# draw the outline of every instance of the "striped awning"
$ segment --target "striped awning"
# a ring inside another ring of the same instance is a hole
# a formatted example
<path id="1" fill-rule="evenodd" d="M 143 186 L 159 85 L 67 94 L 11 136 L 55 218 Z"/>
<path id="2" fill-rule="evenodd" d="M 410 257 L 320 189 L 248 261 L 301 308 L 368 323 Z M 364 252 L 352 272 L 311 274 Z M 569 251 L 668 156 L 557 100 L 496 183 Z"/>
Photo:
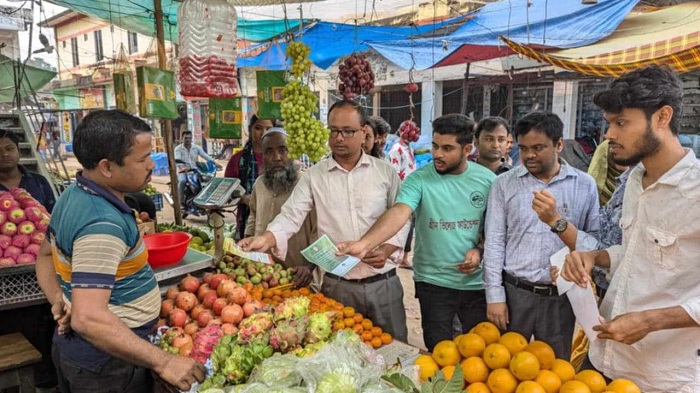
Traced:
<path id="1" fill-rule="evenodd" d="M 700 69 L 700 30 L 700 2 L 691 2 L 648 13 L 632 16 L 623 21 L 615 32 L 608 37 L 594 44 L 584 47 L 550 52 L 546 52 L 513 42 L 504 37 L 500 38 L 514 51 L 530 58 L 581 74 L 599 76 L 611 76 L 616 77 L 626 72 L 653 64 L 669 66 L 679 74 Z"/>

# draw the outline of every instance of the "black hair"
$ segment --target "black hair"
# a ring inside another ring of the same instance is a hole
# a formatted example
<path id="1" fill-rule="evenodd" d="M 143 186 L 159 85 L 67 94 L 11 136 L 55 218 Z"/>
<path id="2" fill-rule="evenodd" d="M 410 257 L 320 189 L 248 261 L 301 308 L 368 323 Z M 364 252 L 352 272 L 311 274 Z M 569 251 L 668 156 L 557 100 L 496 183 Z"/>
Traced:
<path id="1" fill-rule="evenodd" d="M 447 114 L 435 119 L 432 124 L 433 128 L 433 132 L 442 135 L 455 135 L 458 143 L 463 146 L 464 146 L 473 142 L 474 134 L 474 121 L 465 115 L 457 114 Z"/>
<path id="2" fill-rule="evenodd" d="M 184 137 L 188 135 L 193 135 L 193 132 L 189 130 L 187 130 L 182 132 L 181 136 Z"/>
<path id="3" fill-rule="evenodd" d="M 479 138 L 482 131 L 490 132 L 496 129 L 497 127 L 502 126 L 506 129 L 507 134 L 511 133 L 510 132 L 509 125 L 505 119 L 499 116 L 493 116 L 489 117 L 486 117 L 480 120 L 476 126 L 474 138 L 477 139 Z"/>
<path id="4" fill-rule="evenodd" d="M 4 138 L 8 138 L 9 139 L 15 144 L 18 149 L 19 147 L 19 139 L 15 133 L 10 130 L 2 129 L 0 129 L 0 139 Z"/>
<path id="5" fill-rule="evenodd" d="M 642 110 L 646 115 L 647 121 L 650 121 L 652 114 L 664 106 L 668 105 L 674 110 L 670 123 L 670 128 L 673 134 L 677 134 L 680 128 L 683 91 L 683 83 L 671 69 L 665 66 L 651 65 L 650 66 L 627 73 L 612 81 L 606 90 L 601 91 L 595 94 L 594 103 L 606 112 L 620 114 L 624 108 L 634 108 Z"/>
<path id="6" fill-rule="evenodd" d="M 375 142 L 370 152 L 370 155 L 377 158 L 380 158 L 378 146 L 376 142 L 377 132 L 377 124 L 374 119 L 370 116 L 363 116 L 362 126 L 367 126 L 371 129 L 375 139 Z"/>
<path id="7" fill-rule="evenodd" d="M 151 132 L 150 126 L 139 118 L 120 110 L 98 110 L 87 115 L 76 129 L 73 144 L 74 154 L 84 169 L 89 170 L 96 168 L 100 161 L 104 159 L 115 162 L 119 166 L 123 165 L 125 157 L 129 154 L 136 137 L 141 133 Z"/>
<path id="8" fill-rule="evenodd" d="M 371 119 L 376 123 L 376 127 L 375 130 L 377 135 L 383 136 L 388 134 L 391 133 L 391 127 L 387 121 L 381 117 L 379 116 L 371 116 Z"/>
<path id="9" fill-rule="evenodd" d="M 559 142 L 563 137 L 563 123 L 557 115 L 547 111 L 537 111 L 528 114 L 522 118 L 514 125 L 513 132 L 516 140 L 534 130 L 543 133 L 555 144 Z"/>
<path id="10" fill-rule="evenodd" d="M 334 103 L 330 108 L 328 112 L 328 116 L 330 119 L 330 115 L 334 109 L 345 108 L 353 108 L 358 114 L 360 116 L 361 122 L 364 121 L 365 115 L 364 109 L 361 104 L 352 100 L 342 100 Z"/>

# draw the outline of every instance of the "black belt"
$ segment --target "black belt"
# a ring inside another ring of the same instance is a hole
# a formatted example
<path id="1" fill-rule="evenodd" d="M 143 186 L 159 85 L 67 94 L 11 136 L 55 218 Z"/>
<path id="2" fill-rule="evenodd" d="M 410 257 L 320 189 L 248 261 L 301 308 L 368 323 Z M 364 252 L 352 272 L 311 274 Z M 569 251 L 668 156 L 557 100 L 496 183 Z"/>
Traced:
<path id="1" fill-rule="evenodd" d="M 326 272 L 325 277 L 333 278 L 333 279 L 359 284 L 367 284 L 390 278 L 396 276 L 396 269 L 393 269 L 385 273 L 372 276 L 360 279 L 348 279 Z"/>
<path id="2" fill-rule="evenodd" d="M 545 296 L 558 296 L 558 291 L 556 286 L 552 285 L 536 284 L 525 281 L 517 278 L 505 272 L 504 271 L 503 276 L 504 281 L 520 289 L 535 293 L 536 295 Z"/>

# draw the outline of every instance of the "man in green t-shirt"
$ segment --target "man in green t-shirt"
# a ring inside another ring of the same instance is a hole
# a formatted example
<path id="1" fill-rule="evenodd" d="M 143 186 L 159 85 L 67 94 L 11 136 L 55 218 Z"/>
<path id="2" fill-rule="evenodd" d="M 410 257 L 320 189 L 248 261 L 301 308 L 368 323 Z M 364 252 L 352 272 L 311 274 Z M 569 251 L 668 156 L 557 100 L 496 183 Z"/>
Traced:
<path id="1" fill-rule="evenodd" d="M 420 303 L 424 341 L 429 352 L 440 341 L 453 338 L 453 317 L 458 316 L 464 333 L 486 318 L 486 303 L 481 270 L 483 221 L 490 187 L 496 175 L 481 165 L 467 163 L 467 157 L 472 147 L 474 124 L 466 115 L 450 114 L 434 120 L 432 150 L 434 165 L 424 167 L 408 176 L 402 185 L 396 204 L 381 216 L 370 229 L 359 241 L 339 244 L 340 253 L 350 254 L 360 258 L 399 231 L 414 212 L 416 216 L 416 244 L 414 258 L 414 275 L 416 295 Z"/>

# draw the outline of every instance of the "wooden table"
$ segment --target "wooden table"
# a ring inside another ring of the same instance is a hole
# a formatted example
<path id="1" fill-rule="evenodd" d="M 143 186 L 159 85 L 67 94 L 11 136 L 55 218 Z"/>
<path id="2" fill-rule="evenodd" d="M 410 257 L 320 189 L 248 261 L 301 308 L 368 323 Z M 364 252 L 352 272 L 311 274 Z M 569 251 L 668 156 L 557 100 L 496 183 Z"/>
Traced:
<path id="1" fill-rule="evenodd" d="M 29 393 L 35 391 L 33 374 L 34 372 L 32 365 L 42 360 L 42 355 L 30 344 L 22 334 L 18 333 L 14 333 L 8 335 L 0 336 L 0 390 L 16 386 L 20 386 L 20 393 Z"/>

